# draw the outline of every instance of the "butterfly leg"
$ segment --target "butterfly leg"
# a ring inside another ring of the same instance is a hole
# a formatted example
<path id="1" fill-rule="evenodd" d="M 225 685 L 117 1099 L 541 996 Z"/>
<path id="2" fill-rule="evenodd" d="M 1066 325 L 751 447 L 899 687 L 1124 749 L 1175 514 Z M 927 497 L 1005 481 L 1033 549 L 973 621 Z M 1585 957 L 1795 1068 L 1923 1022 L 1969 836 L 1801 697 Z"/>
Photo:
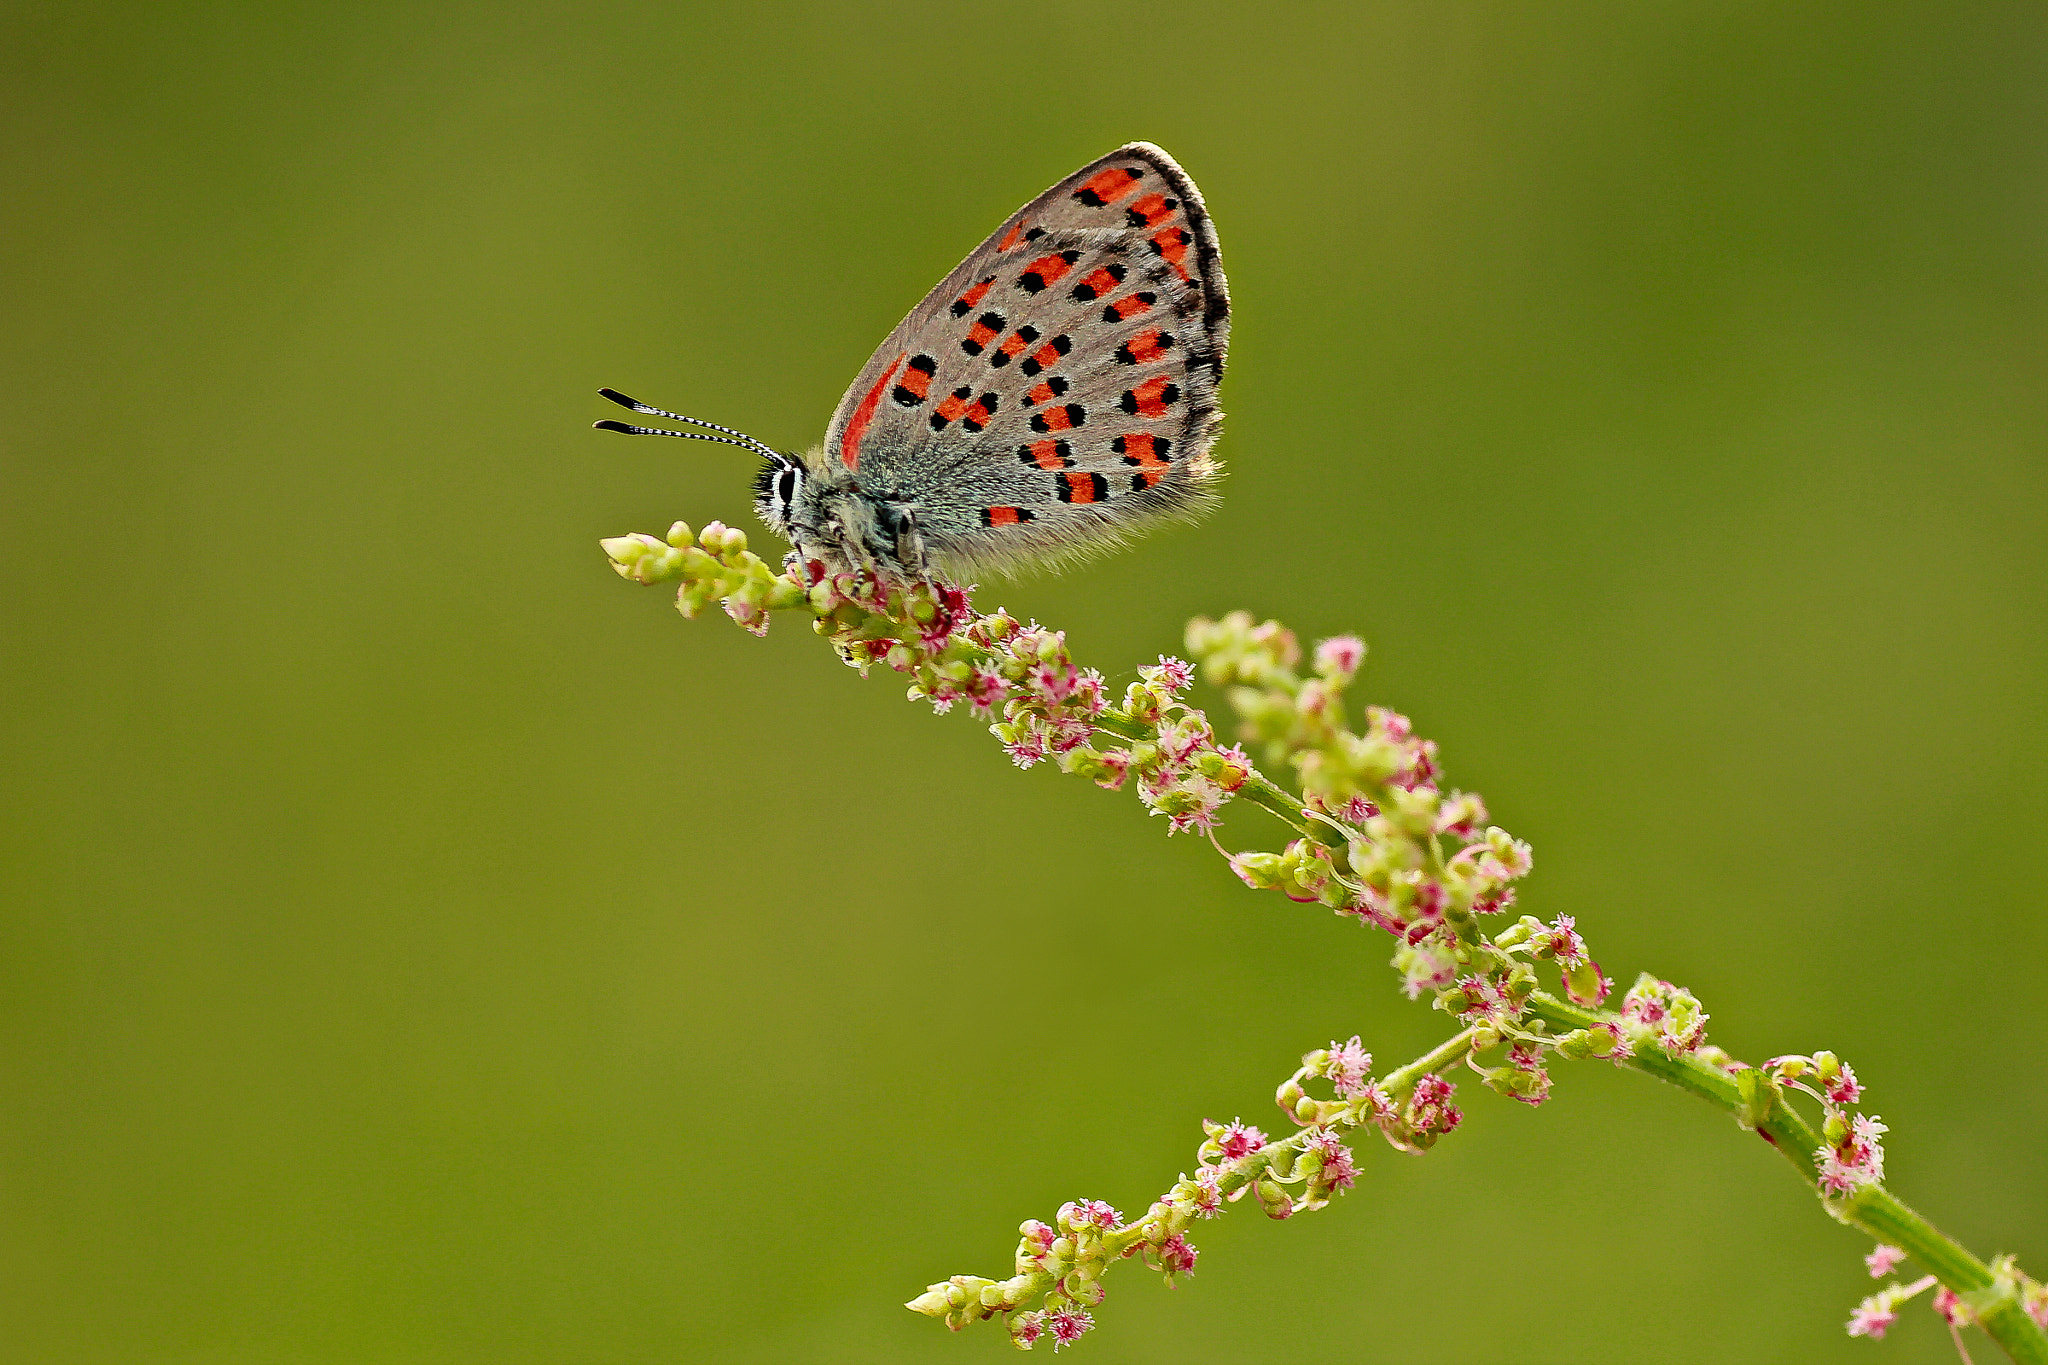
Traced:
<path id="1" fill-rule="evenodd" d="M 893 557 L 896 567 L 905 579 L 921 582 L 928 588 L 932 587 L 928 552 L 914 508 L 897 505 L 887 509 L 893 541 Z"/>

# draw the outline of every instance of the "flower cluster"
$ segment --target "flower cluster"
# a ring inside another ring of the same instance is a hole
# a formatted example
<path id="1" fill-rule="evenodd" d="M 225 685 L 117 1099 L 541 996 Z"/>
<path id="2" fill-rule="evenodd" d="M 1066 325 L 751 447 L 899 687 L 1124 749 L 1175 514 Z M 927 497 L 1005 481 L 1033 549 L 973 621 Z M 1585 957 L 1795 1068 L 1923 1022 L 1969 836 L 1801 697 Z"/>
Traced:
<path id="1" fill-rule="evenodd" d="M 1705 1023 L 1710 1016 L 1692 993 L 1644 973 L 1624 996 L 1620 1012 L 1622 1023 L 1632 1043 L 1638 1046 L 1654 1045 L 1671 1055 L 1693 1054 L 1705 1045 Z"/>
<path id="2" fill-rule="evenodd" d="M 1298 779 L 1300 796 L 1272 783 L 1185 698 L 1197 668 L 1163 655 L 1113 700 L 1103 674 L 1076 665 L 1063 634 L 1003 613 L 974 614 L 964 591 L 938 583 L 899 583 L 788 559 L 779 573 L 748 551 L 745 535 L 715 522 L 699 533 L 678 522 L 664 538 L 636 534 L 602 542 L 618 573 L 639 583 L 678 582 L 677 608 L 694 618 L 715 602 L 748 632 L 765 634 L 772 610 L 805 610 L 849 665 L 908 675 L 910 695 L 943 712 L 962 706 L 990 728 L 1019 767 L 1047 762 L 1113 790 L 1128 785 L 1171 832 L 1215 833 L 1220 808 L 1235 797 L 1269 810 L 1297 835 L 1278 852 L 1254 849 L 1224 855 L 1246 885 L 1324 907 L 1389 934 L 1403 989 L 1456 1019 L 1461 1032 L 1423 1058 L 1377 1079 L 1359 1037 L 1309 1053 L 1275 1098 L 1296 1132 L 1278 1140 L 1243 1122 L 1206 1123 L 1196 1166 L 1133 1221 L 1096 1199 L 1065 1204 L 1052 1223 L 1025 1222 L 1010 1280 L 955 1275 L 908 1305 L 956 1327 L 1003 1313 L 1015 1345 L 1071 1345 L 1092 1328 L 1106 1269 L 1137 1257 L 1172 1283 L 1198 1260 L 1186 1229 L 1249 1193 L 1276 1220 L 1325 1206 L 1359 1178 L 1345 1133 L 1370 1125 L 1399 1150 L 1422 1152 L 1463 1120 L 1443 1071 L 1462 1062 L 1499 1094 L 1533 1106 L 1550 1095 L 1549 1059 L 1615 1061 L 1676 1081 L 1722 1105 L 1799 1160 L 1839 1218 L 1860 1225 L 1858 1208 L 1884 1199 L 1883 1123 L 1853 1110 L 1863 1098 L 1855 1073 L 1831 1053 L 1780 1057 L 1750 1069 L 1705 1041 L 1706 1010 L 1688 990 L 1643 974 L 1612 1011 L 1602 1009 L 1612 989 L 1571 916 L 1503 920 L 1533 864 L 1529 846 L 1492 823 L 1479 795 L 1444 788 L 1439 750 L 1396 711 L 1371 706 L 1353 730 L 1344 703 L 1366 652 L 1356 637 L 1333 637 L 1304 652 L 1286 627 L 1239 613 L 1189 624 L 1186 648 L 1239 715 L 1239 738 Z M 2002 1258 L 1933 1296 L 1951 1331 L 1971 1322 L 2048 1357 L 2048 1290 Z M 1849 1320 L 1851 1335 L 1883 1336 L 1903 1302 L 1938 1283 L 1933 1276 L 1872 1294 Z M 1803 1150 L 1813 1131 L 1780 1102 L 1788 1089 L 1818 1100 L 1824 1116 L 1810 1168 L 1781 1138 Z M 1893 1200 L 1884 1225 L 1921 1250 L 1943 1239 Z M 1905 1253 L 1885 1244 L 1865 1259 L 1881 1279 Z M 1564 999 L 1545 994 L 1543 975 L 1551 973 Z"/>
<path id="3" fill-rule="evenodd" d="M 693 619 L 712 603 L 720 603 L 735 622 L 756 636 L 767 634 L 770 610 L 793 608 L 804 601 L 804 585 L 790 575 L 775 572 L 749 551 L 746 533 L 714 521 L 695 536 L 686 522 L 675 522 L 663 540 L 641 532 L 600 542 L 620 576 L 645 584 L 681 579 L 677 607 L 686 618 Z"/>
<path id="4" fill-rule="evenodd" d="M 1103 1200 L 1074 1201 L 1062 1206 L 1051 1225 L 1032 1219 L 1021 1225 L 1013 1278 L 1001 1281 L 962 1275 L 932 1286 L 906 1306 L 960 1328 L 972 1321 L 1006 1313 L 1012 1343 L 1027 1350 L 1049 1334 L 1057 1347 L 1070 1344 L 1095 1323 L 1088 1310 L 1103 1302 L 1105 1270 L 1120 1260 L 1139 1258 L 1173 1284 L 1178 1276 L 1192 1273 L 1199 1253 L 1186 1237 L 1190 1225 L 1249 1195 L 1274 1220 L 1323 1207 L 1357 1181 L 1355 1158 L 1342 1132 L 1365 1126 L 1377 1127 L 1398 1149 L 1420 1151 L 1459 1125 L 1463 1114 L 1450 1102 L 1455 1086 L 1430 1069 L 1462 1052 L 1463 1042 L 1377 1081 L 1371 1074 L 1372 1059 L 1356 1036 L 1304 1056 L 1301 1067 L 1276 1090 L 1276 1102 L 1299 1131 L 1277 1140 L 1239 1118 L 1225 1124 L 1205 1120 L 1194 1175 L 1185 1174 L 1138 1218 L 1129 1221 Z M 1333 1094 L 1321 1099 L 1308 1095 L 1303 1082 L 1325 1080 Z"/>
<path id="5" fill-rule="evenodd" d="M 603 546 L 619 574 L 642 584 L 678 581 L 678 608 L 693 619 L 715 601 L 752 634 L 765 634 L 772 609 L 805 609 L 846 662 L 865 673 L 878 664 L 911 677 L 909 695 L 943 713 L 960 704 L 985 723 L 1022 768 L 1050 760 L 1111 790 L 1130 783 L 1149 810 L 1167 818 L 1169 833 L 1214 830 L 1220 808 L 1243 788 L 1254 772 L 1242 749 L 1219 744 L 1204 715 L 1179 699 L 1195 679 L 1191 664 L 1162 655 L 1113 704 L 1101 672 L 1076 666 L 1063 633 L 1020 621 L 1003 611 L 976 615 L 965 591 L 942 583 L 896 583 L 868 573 L 827 573 L 822 563 L 790 560 L 779 573 L 748 549 L 746 535 L 714 521 L 698 534 L 679 521 L 664 540 L 643 533 L 605 540 Z"/>
<path id="6" fill-rule="evenodd" d="M 1899 1306 L 1938 1283 L 1935 1276 L 1929 1275 L 1908 1284 L 1895 1284 L 1863 1299 L 1852 1313 L 1846 1328 L 1848 1335 L 1882 1338 L 1897 1321 Z"/>
<path id="7" fill-rule="evenodd" d="M 1888 1128 L 1874 1116 L 1848 1112 L 1862 1099 L 1862 1089 L 1852 1069 L 1833 1053 L 1824 1051 L 1809 1055 L 1788 1055 L 1770 1059 L 1762 1069 L 1778 1086 L 1799 1090 L 1819 1100 L 1823 1107 L 1822 1144 L 1813 1155 L 1822 1194 L 1839 1197 L 1884 1180 L 1884 1153 L 1881 1138 Z"/>
<path id="8" fill-rule="evenodd" d="M 1570 916 L 1547 923 L 1527 916 L 1488 935 L 1483 921 L 1509 911 L 1533 862 L 1529 846 L 1490 821 L 1486 803 L 1475 793 L 1443 789 L 1440 751 L 1395 710 L 1368 706 L 1361 732 L 1349 728 L 1344 697 L 1364 656 L 1364 646 L 1352 636 L 1324 640 L 1311 651 L 1312 672 L 1298 672 L 1304 654 L 1291 631 L 1235 612 L 1219 621 L 1197 620 L 1188 628 L 1187 643 L 1207 678 L 1226 688 L 1246 740 L 1261 745 L 1265 761 L 1292 767 L 1300 781 L 1311 829 L 1280 852 L 1245 851 L 1231 857 L 1232 869 L 1249 885 L 1329 907 L 1394 937 L 1394 965 L 1410 998 L 1431 994 L 1437 1006 L 1474 1030 L 1474 1054 L 1504 1049 L 1496 1065 L 1471 1064 L 1490 1088 L 1524 1103 L 1540 1104 L 1551 1091 L 1545 1056 L 1627 1058 L 1632 1046 L 1616 1022 L 1555 1036 L 1527 1022 L 1524 1008 L 1539 984 L 1538 965 L 1553 967 L 1567 998 L 1597 1008 L 1611 989 Z"/>

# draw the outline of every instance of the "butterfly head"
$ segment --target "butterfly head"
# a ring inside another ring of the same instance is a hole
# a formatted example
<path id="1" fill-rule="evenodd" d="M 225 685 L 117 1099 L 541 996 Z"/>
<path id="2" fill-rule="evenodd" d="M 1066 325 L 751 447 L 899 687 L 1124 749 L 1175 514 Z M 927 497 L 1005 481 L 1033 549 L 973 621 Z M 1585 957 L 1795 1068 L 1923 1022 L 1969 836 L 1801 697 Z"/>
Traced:
<path id="1" fill-rule="evenodd" d="M 803 498 L 806 485 L 806 469 L 802 461 L 794 456 L 774 452 L 764 463 L 755 481 L 755 503 L 757 515 L 770 529 L 791 540 L 792 514 Z"/>

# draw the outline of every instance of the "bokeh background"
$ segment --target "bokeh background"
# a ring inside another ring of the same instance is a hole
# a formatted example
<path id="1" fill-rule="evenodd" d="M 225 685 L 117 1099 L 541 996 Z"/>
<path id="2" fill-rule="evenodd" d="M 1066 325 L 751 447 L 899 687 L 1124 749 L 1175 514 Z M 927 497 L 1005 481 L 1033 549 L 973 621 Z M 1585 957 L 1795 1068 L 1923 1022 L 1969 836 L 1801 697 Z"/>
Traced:
<path id="1" fill-rule="evenodd" d="M 1527 908 L 1576 914 L 1612 975 L 1648 969 L 1698 990 L 1737 1056 L 1837 1048 L 1891 1126 L 1894 1187 L 1973 1248 L 2048 1268 L 2043 1011 L 2048 651 L 2048 20 L 2037 6 L 1084 5 L 17 5 L 0 17 L 0 426 L 7 813 L 0 890 L 1 1355 L 23 1362 L 986 1360 L 1007 1348 L 986 1328 L 956 1338 L 898 1306 L 935 1278 L 1006 1270 L 1018 1222 L 1082 1195 L 1139 1208 L 1191 1162 L 1201 1117 L 1260 1120 L 1301 1051 L 1354 1033 L 1398 1061 L 1445 1031 L 1395 990 L 1382 939 L 1239 885 L 1200 842 L 1167 839 L 1130 798 L 1010 764 L 964 717 L 934 718 L 785 623 L 762 642 L 613 577 L 597 537 L 749 515 L 743 454 L 591 433 L 603 384 L 803 447 L 885 329 L 1009 210 L 1089 157 L 1142 136 L 1180 157 L 1213 205 L 1237 303 L 1221 513 L 1079 572 L 994 586 L 980 600 L 1053 623 L 1114 676 L 1176 645 L 1186 616 L 1241 607 L 1373 645 L 1360 696 L 1402 707 L 1538 856 Z M 1243 1209 L 1203 1230 L 1199 1273 L 1172 1293 L 1133 1268 L 1113 1277 L 1090 1360 L 1941 1360 L 1950 1347 L 1924 1311 L 1878 1346 L 1843 1337 L 1867 1247 L 1725 1117 L 1638 1077 L 1586 1066 L 1533 1112 L 1466 1086 L 1467 1128 L 1421 1160 L 1363 1144 L 1360 1186 L 1331 1210 L 1276 1226 Z M 1278 831 L 1249 809 L 1226 826 L 1233 845 L 1271 844 Z"/>

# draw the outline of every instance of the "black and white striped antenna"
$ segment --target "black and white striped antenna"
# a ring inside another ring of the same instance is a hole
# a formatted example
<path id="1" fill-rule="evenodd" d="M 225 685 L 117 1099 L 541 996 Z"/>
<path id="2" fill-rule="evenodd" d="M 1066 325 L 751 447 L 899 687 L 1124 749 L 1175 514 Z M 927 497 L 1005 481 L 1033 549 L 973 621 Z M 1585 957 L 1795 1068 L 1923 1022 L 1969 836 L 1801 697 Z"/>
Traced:
<path id="1" fill-rule="evenodd" d="M 610 388 L 598 390 L 603 397 L 641 414 L 662 417 L 724 433 L 719 435 L 636 426 L 609 419 L 595 422 L 593 428 L 635 435 L 655 435 L 704 440 L 733 445 L 755 451 L 780 462 L 784 457 L 768 445 L 735 429 L 644 404 Z"/>

